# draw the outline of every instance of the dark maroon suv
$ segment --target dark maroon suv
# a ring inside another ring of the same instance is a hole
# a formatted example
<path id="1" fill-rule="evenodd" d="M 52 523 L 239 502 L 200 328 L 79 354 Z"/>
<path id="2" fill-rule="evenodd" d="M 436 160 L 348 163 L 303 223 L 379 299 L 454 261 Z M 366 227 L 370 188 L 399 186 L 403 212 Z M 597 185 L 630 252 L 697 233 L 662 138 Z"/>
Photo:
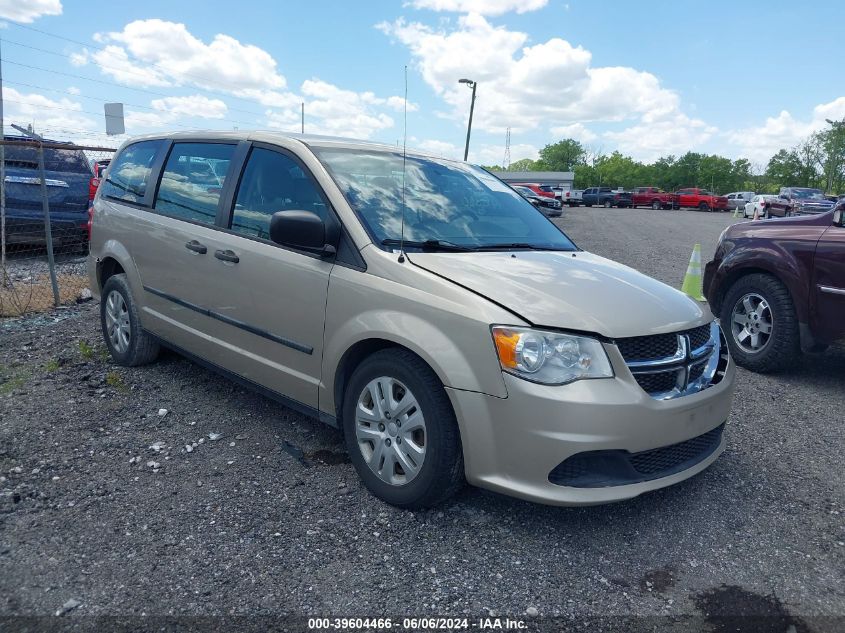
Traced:
<path id="1" fill-rule="evenodd" d="M 731 351 L 736 363 L 754 371 L 765 372 L 789 367 L 801 351 L 821 351 L 830 344 L 845 339 L 845 200 L 840 200 L 832 211 L 817 215 L 737 223 L 727 228 L 720 238 L 714 259 L 705 266 L 704 291 L 714 313 L 719 316 Z"/>

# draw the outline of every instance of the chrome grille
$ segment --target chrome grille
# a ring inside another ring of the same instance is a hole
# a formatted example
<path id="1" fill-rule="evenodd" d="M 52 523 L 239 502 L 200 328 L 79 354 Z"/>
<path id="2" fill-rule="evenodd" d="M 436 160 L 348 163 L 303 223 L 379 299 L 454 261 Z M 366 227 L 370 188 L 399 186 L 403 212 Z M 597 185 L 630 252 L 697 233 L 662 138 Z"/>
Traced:
<path id="1" fill-rule="evenodd" d="M 721 380 L 723 373 L 716 372 L 722 365 L 722 358 L 727 352 L 717 323 L 712 323 L 675 333 L 626 338 L 615 341 L 625 361 L 637 382 L 651 397 L 658 399 L 670 399 L 698 392 Z"/>

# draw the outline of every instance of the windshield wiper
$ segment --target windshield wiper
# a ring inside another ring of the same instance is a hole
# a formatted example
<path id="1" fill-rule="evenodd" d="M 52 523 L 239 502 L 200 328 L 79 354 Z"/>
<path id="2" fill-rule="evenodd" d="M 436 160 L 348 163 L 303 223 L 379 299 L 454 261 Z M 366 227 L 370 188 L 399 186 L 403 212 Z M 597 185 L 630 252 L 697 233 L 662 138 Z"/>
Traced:
<path id="1" fill-rule="evenodd" d="M 527 243 L 513 242 L 515 243 L 497 243 L 473 247 L 473 250 L 479 251 L 488 250 L 517 250 L 522 249 L 544 251 L 569 251 L 570 249 L 551 246 L 544 246 Z"/>
<path id="2" fill-rule="evenodd" d="M 381 241 L 381 244 L 387 246 L 400 246 L 433 251 L 453 251 L 457 252 L 473 250 L 473 249 L 444 240 L 432 239 L 422 241 L 402 240 L 389 238 Z"/>

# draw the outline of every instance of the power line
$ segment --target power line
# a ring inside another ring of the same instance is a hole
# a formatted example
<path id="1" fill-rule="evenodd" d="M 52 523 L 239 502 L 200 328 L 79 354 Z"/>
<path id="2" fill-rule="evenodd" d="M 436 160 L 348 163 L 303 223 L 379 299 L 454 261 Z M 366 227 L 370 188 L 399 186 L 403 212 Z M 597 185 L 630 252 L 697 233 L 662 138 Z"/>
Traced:
<path id="1" fill-rule="evenodd" d="M 229 84 L 204 77 L 193 73 L 181 72 L 182 76 L 189 77 L 206 84 L 216 84 L 224 89 L 225 93 L 197 86 L 200 90 L 220 96 L 243 98 L 236 95 L 237 90 Z M 101 52 L 107 52 L 106 48 L 45 31 L 37 28 L 13 22 L 8 22 L 14 26 L 44 35 L 72 43 Z M 4 38 L 4 42 L 9 42 L 17 45 L 70 59 L 72 57 L 64 53 L 38 48 L 30 45 L 12 41 Z M 95 62 L 98 66 L 109 69 L 144 76 L 144 73 L 139 72 Z M 157 69 L 166 74 L 173 75 L 173 71 L 153 62 L 143 62 L 147 65 Z M 242 110 L 240 111 L 259 116 L 263 116 L 253 112 Z M 126 87 L 116 83 L 112 85 Z"/>
<path id="2" fill-rule="evenodd" d="M 101 103 L 108 103 L 112 99 L 103 99 L 99 97 L 90 96 L 82 94 L 75 94 L 71 92 L 23 82 L 11 81 L 7 81 L 4 83 L 20 86 L 24 86 L 33 89 L 71 96 L 71 97 L 92 100 Z M 175 114 L 177 115 L 181 114 L 173 110 L 156 108 L 149 106 L 124 102 L 124 105 L 134 108 L 138 108 L 155 112 Z M 251 126 L 255 123 L 223 118 L 218 118 L 213 120 L 247 126 Z M 199 117 L 202 118 L 209 119 L 209 117 Z"/>

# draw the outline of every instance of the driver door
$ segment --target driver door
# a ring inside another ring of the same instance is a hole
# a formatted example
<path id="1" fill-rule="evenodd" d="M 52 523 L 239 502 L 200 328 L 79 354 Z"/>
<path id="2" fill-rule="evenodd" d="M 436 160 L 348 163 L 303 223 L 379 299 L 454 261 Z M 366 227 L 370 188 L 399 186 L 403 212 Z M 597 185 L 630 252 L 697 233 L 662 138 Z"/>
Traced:
<path id="1" fill-rule="evenodd" d="M 828 342 L 845 339 L 845 228 L 841 220 L 839 225 L 833 224 L 826 229 L 817 245 L 814 263 L 814 286 L 815 304 L 811 318 L 815 323 L 814 329 L 819 339 Z"/>

